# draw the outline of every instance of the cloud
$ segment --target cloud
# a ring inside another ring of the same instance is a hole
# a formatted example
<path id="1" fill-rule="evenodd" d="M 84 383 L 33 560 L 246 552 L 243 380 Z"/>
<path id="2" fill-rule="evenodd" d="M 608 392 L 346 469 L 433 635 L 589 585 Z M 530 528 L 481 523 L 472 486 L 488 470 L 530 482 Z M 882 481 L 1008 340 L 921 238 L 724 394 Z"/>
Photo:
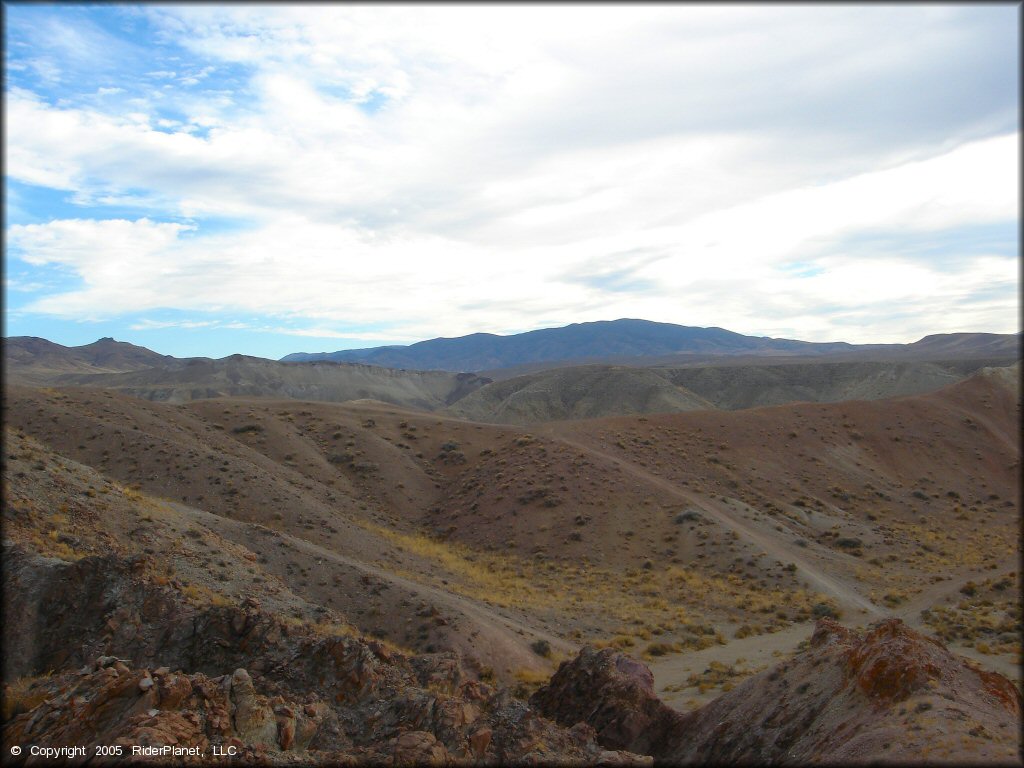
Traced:
<path id="1" fill-rule="evenodd" d="M 160 45 L 117 47 L 116 66 L 142 74 L 113 84 L 91 75 L 82 80 L 91 100 L 19 80 L 7 93 L 7 175 L 18 182 L 67 191 L 88 216 L 8 228 L 12 256 L 32 265 L 61 265 L 81 276 L 81 286 L 42 296 L 26 309 L 62 317 L 109 317 L 161 308 L 300 316 L 311 334 L 388 322 L 387 338 L 414 338 L 628 316 L 744 329 L 793 328 L 808 336 L 887 333 L 881 307 L 896 301 L 939 323 L 976 301 L 976 316 L 1007 330 L 1017 321 L 1006 309 L 1008 253 L 987 251 L 967 234 L 983 224 L 1016 221 L 1019 204 L 1015 9 L 940 6 L 834 7 L 661 6 L 576 8 L 556 6 L 308 7 L 194 4 L 145 6 L 130 17 Z M 74 35 L 60 18 L 58 42 L 31 41 L 30 52 L 50 57 L 58 69 L 84 73 L 109 33 L 91 23 Z M 935 256 L 906 242 L 959 236 L 963 252 Z M 886 294 L 887 274 L 900 276 L 900 295 Z M 866 233 L 881 237 L 871 254 L 857 239 Z M 811 306 L 835 313 L 835 320 L 810 317 Z M 235 223 L 215 232 L 212 221 Z"/>
<path id="2" fill-rule="evenodd" d="M 458 334 L 466 327 L 501 330 L 521 323 L 524 314 L 541 314 L 564 322 L 613 316 L 678 317 L 680 297 L 685 297 L 686 320 L 695 324 L 720 325 L 723 312 L 750 332 L 762 321 L 748 307 L 769 308 L 772 315 L 801 316 L 807 306 L 876 307 L 885 302 L 927 301 L 936 320 L 989 286 L 1014 292 L 1016 257 L 1007 254 L 963 253 L 957 265 L 936 268 L 928 255 L 915 259 L 913 249 L 850 262 L 835 245 L 863 228 L 890 233 L 890 243 L 899 244 L 900 233 L 931 233 L 937 238 L 968 224 L 1012 218 L 1015 204 L 1015 166 L 1006 164 L 1018 142 L 1012 135 L 967 145 L 943 156 L 815 188 L 795 190 L 708 214 L 682 225 L 567 240 L 550 246 L 524 247 L 516 242 L 496 244 L 484 253 L 455 239 L 413 232 L 385 235 L 342 224 L 279 216 L 255 229 L 207 236 L 193 226 L 138 220 L 65 220 L 10 228 L 11 251 L 28 264 L 62 264 L 82 276 L 83 287 L 39 299 L 27 309 L 68 317 L 141 312 L 162 307 L 281 314 L 295 313 L 344 325 L 369 325 L 388 317 L 387 338 Z M 862 338 L 881 333 L 886 318 L 881 314 Z M 801 278 L 792 269 L 794 253 L 801 257 Z M 757 298 L 766 292 L 775 298 L 770 308 Z"/>

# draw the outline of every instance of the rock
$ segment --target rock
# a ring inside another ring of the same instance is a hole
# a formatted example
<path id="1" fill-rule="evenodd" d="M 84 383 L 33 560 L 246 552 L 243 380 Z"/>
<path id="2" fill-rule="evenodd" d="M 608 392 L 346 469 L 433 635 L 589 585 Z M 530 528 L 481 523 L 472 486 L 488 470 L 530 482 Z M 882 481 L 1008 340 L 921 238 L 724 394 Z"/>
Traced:
<path id="1" fill-rule="evenodd" d="M 475 731 L 469 738 L 470 747 L 475 758 L 482 759 L 490 743 L 493 731 L 488 727 L 484 727 Z"/>
<path id="2" fill-rule="evenodd" d="M 281 750 L 286 751 L 292 746 L 295 740 L 295 719 L 291 714 L 279 716 L 277 720 L 278 724 L 278 740 Z"/>
<path id="3" fill-rule="evenodd" d="M 529 701 L 539 712 L 569 727 L 583 721 L 596 731 L 598 742 L 614 749 L 623 749 L 644 754 L 653 754 L 654 742 L 666 727 L 671 727 L 677 714 L 655 697 L 652 674 L 643 664 L 611 648 L 599 650 L 586 646 L 571 663 L 563 663 L 547 685 L 536 691 Z"/>
<path id="4" fill-rule="evenodd" d="M 408 765 L 444 765 L 451 762 L 451 757 L 443 744 L 438 743 L 432 734 L 422 731 L 409 731 L 402 734 L 394 740 L 392 748 L 392 756 L 393 764 L 397 766 Z"/>
<path id="5" fill-rule="evenodd" d="M 277 723 L 271 708 L 261 701 L 255 692 L 252 680 L 247 671 L 241 668 L 232 673 L 230 692 L 232 702 L 234 706 L 233 717 L 234 728 L 240 738 L 246 743 L 267 745 L 277 743 Z"/>
<path id="6" fill-rule="evenodd" d="M 1021 693 L 1005 677 L 978 669 L 972 663 L 949 652 L 940 642 L 912 631 L 896 618 L 880 622 L 863 632 L 846 629 L 830 619 L 820 619 L 807 649 L 792 659 L 755 675 L 700 709 L 684 714 L 668 707 L 654 696 L 650 673 L 642 664 L 610 649 L 584 648 L 574 661 L 563 663 L 550 682 L 531 697 L 531 704 L 543 714 L 576 730 L 581 722 L 592 727 L 603 745 L 641 753 L 667 763 L 885 762 L 933 759 L 967 762 L 1015 760 L 1019 755 L 1020 737 L 1015 728 L 1021 713 Z M 985 723 L 985 730 L 973 728 L 973 723 Z"/>

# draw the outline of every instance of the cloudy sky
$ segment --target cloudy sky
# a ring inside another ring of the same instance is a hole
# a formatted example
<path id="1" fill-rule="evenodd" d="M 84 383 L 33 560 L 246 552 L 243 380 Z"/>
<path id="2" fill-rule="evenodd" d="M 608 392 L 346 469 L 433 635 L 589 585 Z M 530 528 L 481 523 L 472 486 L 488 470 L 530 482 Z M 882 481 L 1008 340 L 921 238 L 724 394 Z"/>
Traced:
<path id="1" fill-rule="evenodd" d="M 586 6 L 488 5 L 12 5 L 5 5 L 5 335 L 34 335 L 73 345 L 109 335 L 173 355 L 281 354 L 396 343 L 482 331 L 504 334 L 583 321 L 630 317 L 816 341 L 907 342 L 938 331 L 1019 331 L 1019 13 L 1017 5 Z"/>

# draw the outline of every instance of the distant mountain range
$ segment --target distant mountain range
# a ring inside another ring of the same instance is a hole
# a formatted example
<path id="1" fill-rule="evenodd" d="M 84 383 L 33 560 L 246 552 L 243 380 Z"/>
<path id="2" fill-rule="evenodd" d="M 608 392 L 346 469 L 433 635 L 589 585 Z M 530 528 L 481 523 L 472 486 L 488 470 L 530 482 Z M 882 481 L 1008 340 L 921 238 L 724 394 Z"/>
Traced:
<path id="1" fill-rule="evenodd" d="M 717 327 L 702 328 L 632 319 L 588 322 L 506 336 L 480 333 L 454 338 L 438 338 L 404 346 L 390 346 L 323 353 L 296 353 L 285 356 L 281 361 L 296 362 L 318 361 L 355 362 L 404 369 L 487 372 L 518 366 L 536 368 L 538 364 L 597 362 L 631 363 L 654 364 L 684 363 L 687 357 L 753 356 L 818 357 L 828 355 L 926 358 L 931 355 L 984 356 L 1019 354 L 1019 335 L 974 333 L 943 334 L 928 336 L 913 344 L 882 344 L 856 345 L 843 342 L 818 343 L 776 338 L 748 336 Z"/>
<path id="2" fill-rule="evenodd" d="M 985 366 L 1007 366 L 1020 358 L 1019 335 L 958 333 L 928 336 L 912 344 L 864 345 L 807 342 L 746 336 L 718 328 L 694 328 L 635 320 L 579 324 L 510 336 L 479 334 L 453 339 L 437 339 L 408 346 L 346 351 L 325 355 L 288 355 L 282 362 L 237 354 L 222 358 L 176 358 L 109 338 L 74 348 L 33 337 L 4 338 L 4 385 L 100 387 L 148 400 L 175 402 L 227 397 L 265 397 L 334 402 L 367 399 L 479 421 L 523 424 L 626 414 L 745 408 L 799 401 L 870 400 L 932 391 L 965 378 Z"/>

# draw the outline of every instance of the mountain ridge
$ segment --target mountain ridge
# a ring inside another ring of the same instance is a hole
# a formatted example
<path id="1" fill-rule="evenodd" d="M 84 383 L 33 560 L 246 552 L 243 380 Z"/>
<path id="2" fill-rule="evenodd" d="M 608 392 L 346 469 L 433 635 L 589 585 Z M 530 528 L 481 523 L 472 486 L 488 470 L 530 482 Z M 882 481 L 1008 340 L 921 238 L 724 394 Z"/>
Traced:
<path id="1" fill-rule="evenodd" d="M 695 327 L 628 318 L 615 320 L 578 323 L 505 336 L 481 333 L 431 339 L 404 346 L 395 345 L 324 353 L 293 353 L 280 358 L 284 362 L 304 362 L 322 360 L 365 363 L 406 369 L 490 372 L 512 367 L 545 364 L 614 362 L 621 365 L 631 359 L 670 359 L 675 356 L 731 357 L 739 355 L 813 357 L 833 355 L 868 355 L 933 354 L 955 352 L 959 354 L 1019 354 L 1019 335 L 966 333 L 928 335 L 910 344 L 853 344 L 846 342 L 815 342 L 741 334 L 719 327 Z"/>

